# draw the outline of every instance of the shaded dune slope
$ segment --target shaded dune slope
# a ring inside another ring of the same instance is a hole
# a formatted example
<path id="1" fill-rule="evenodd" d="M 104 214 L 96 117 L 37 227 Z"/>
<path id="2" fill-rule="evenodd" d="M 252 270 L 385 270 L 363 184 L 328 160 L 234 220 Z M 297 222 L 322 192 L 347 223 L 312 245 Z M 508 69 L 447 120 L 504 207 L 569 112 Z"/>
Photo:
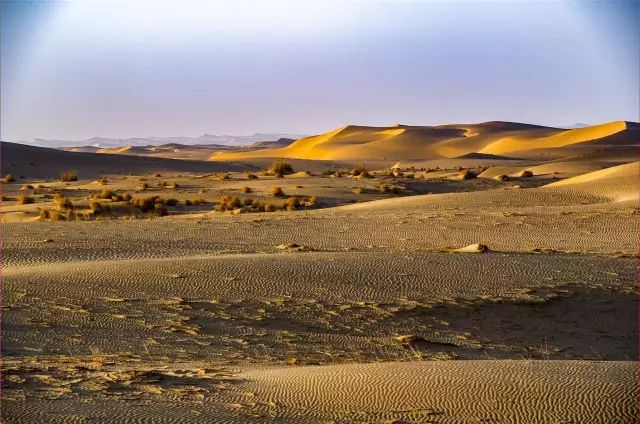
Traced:
<path id="1" fill-rule="evenodd" d="M 139 174 L 151 172 L 209 172 L 228 171 L 252 169 L 250 165 L 234 163 L 215 163 L 204 161 L 197 161 L 179 160 L 128 155 L 109 155 L 97 153 L 73 152 L 23 145 L 15 143 L 3 142 L 0 145 L 1 169 L 3 174 L 12 173 L 17 178 L 21 176 L 32 178 L 57 178 L 62 171 L 70 169 L 77 170 L 81 177 L 95 177 L 106 174 L 128 174 L 132 172 Z"/>

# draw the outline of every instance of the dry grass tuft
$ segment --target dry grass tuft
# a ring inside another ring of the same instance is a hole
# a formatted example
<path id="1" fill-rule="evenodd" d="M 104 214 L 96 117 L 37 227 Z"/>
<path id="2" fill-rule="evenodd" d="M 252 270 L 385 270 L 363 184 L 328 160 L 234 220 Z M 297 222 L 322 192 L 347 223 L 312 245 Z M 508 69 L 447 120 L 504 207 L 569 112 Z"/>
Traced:
<path id="1" fill-rule="evenodd" d="M 15 182 L 15 178 L 14 177 L 11 173 L 7 173 L 2 180 L 3 183 L 8 183 Z"/>
<path id="2" fill-rule="evenodd" d="M 240 208 L 243 204 L 239 197 L 237 196 L 222 195 L 218 200 L 218 204 L 215 206 L 215 210 L 222 212 L 227 211 L 231 211 Z"/>
<path id="3" fill-rule="evenodd" d="M 290 163 L 283 160 L 284 159 L 274 160 L 269 169 L 267 170 L 269 174 L 274 175 L 277 177 L 281 178 L 285 175 L 294 173 L 294 169 Z"/>
<path id="4" fill-rule="evenodd" d="M 32 204 L 36 201 L 35 200 L 33 197 L 23 194 L 21 194 L 17 196 L 16 200 L 17 204 L 23 205 L 24 204 Z"/>
<path id="5" fill-rule="evenodd" d="M 252 191 L 251 187 L 245 186 L 241 188 L 241 192 L 244 193 L 251 193 Z"/>
<path id="6" fill-rule="evenodd" d="M 78 181 L 78 174 L 76 170 L 65 170 L 67 171 L 63 171 L 60 175 L 60 180 L 61 182 L 65 182 Z"/>
<path id="7" fill-rule="evenodd" d="M 284 197 L 285 195 L 285 194 L 281 187 L 275 186 L 271 188 L 271 195 L 275 197 Z"/>
<path id="8" fill-rule="evenodd" d="M 356 194 L 363 194 L 365 190 L 361 187 L 354 187 L 352 190 L 353 193 Z"/>
<path id="9" fill-rule="evenodd" d="M 466 180 L 473 179 L 477 178 L 477 175 L 472 171 L 468 169 L 461 169 L 458 174 L 458 178 L 462 180 Z"/>

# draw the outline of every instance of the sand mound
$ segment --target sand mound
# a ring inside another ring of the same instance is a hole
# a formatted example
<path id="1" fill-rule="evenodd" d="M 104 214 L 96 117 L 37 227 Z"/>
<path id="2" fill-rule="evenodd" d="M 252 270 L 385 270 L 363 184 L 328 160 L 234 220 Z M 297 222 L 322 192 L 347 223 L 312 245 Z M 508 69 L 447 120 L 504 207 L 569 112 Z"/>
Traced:
<path id="1" fill-rule="evenodd" d="M 640 162 L 634 162 L 628 164 L 620 165 L 589 173 L 546 185 L 542 188 L 555 189 L 564 189 L 580 193 L 609 198 L 617 201 L 636 200 L 640 199 Z"/>
<path id="2" fill-rule="evenodd" d="M 242 375 L 248 382 L 242 386 L 259 397 L 268 396 L 274 403 L 282 405 L 288 416 L 313 416 L 317 418 L 356 421 L 405 420 L 415 422 L 434 419 L 438 422 L 475 422 L 486 421 L 510 423 L 533 422 L 634 422 L 638 411 L 636 399 L 638 395 L 636 365 L 632 362 L 544 361 L 457 361 L 453 362 L 426 362 L 362 364 L 316 367 L 300 367 L 249 372 Z"/>
<path id="3" fill-rule="evenodd" d="M 482 253 L 488 251 L 489 249 L 486 245 L 480 244 L 472 244 L 465 247 L 453 250 L 456 252 L 463 253 Z"/>

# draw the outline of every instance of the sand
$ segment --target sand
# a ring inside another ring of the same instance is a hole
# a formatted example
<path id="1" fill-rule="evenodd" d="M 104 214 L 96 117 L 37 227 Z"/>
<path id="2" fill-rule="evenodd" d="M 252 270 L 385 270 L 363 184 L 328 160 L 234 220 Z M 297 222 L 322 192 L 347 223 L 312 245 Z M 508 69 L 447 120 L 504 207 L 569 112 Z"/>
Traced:
<path id="1" fill-rule="evenodd" d="M 261 422 L 430 422 L 453 423 L 496 422 L 635 422 L 638 411 L 637 253 L 638 188 L 640 164 L 623 143 L 634 125 L 615 123 L 589 130 L 564 130 L 510 123 L 430 127 L 347 127 L 270 151 L 254 151 L 251 158 L 216 162 L 186 160 L 182 157 L 138 157 L 133 154 L 65 152 L 3 144 L 3 165 L 12 163 L 18 181 L 2 185 L 3 270 L 2 420 L 9 423 L 72 422 L 209 422 L 232 423 Z M 177 199 L 165 216 L 132 214 L 127 202 L 103 198 L 111 212 L 85 219 L 59 222 L 39 219 L 39 209 L 56 210 L 54 195 L 62 194 L 82 210 L 105 188 L 117 193 Z M 221 195 L 282 203 L 270 193 L 275 185 L 305 203 L 290 212 L 213 211 Z M 282 177 L 246 174 L 268 167 L 275 153 L 296 148 L 301 159 L 291 160 L 295 173 Z M 504 137 L 517 137 L 518 155 L 476 154 Z M 336 176 L 335 170 L 347 171 L 361 161 L 369 166 L 370 177 Z M 81 180 L 67 183 L 53 180 L 61 168 L 78 167 Z M 480 174 L 478 179 L 458 180 L 460 163 Z M 33 204 L 17 204 L 21 193 L 33 197 Z M 384 156 L 375 158 L 361 153 L 369 149 Z M 552 152 L 553 160 L 543 160 L 540 151 Z M 49 170 L 28 163 L 52 163 Z M 200 197 L 205 203 L 185 204 Z M 306 159 L 308 153 L 326 160 Z"/>

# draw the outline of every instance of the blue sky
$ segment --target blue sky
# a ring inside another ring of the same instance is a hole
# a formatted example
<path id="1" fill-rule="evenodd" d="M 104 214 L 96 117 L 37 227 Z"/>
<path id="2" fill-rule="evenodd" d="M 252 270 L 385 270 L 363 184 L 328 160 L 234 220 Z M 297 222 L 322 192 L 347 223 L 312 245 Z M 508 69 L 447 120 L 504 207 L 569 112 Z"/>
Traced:
<path id="1" fill-rule="evenodd" d="M 250 134 L 256 132 L 319 133 L 347 124 L 384 125 L 399 123 L 422 125 L 503 120 L 553 125 L 639 119 L 639 2 L 534 1 L 364 1 L 334 0 L 88 1 L 2 1 L 1 100 L 1 139 L 13 141 L 37 138 L 79 139 L 89 137 L 197 136 L 204 133 Z"/>

